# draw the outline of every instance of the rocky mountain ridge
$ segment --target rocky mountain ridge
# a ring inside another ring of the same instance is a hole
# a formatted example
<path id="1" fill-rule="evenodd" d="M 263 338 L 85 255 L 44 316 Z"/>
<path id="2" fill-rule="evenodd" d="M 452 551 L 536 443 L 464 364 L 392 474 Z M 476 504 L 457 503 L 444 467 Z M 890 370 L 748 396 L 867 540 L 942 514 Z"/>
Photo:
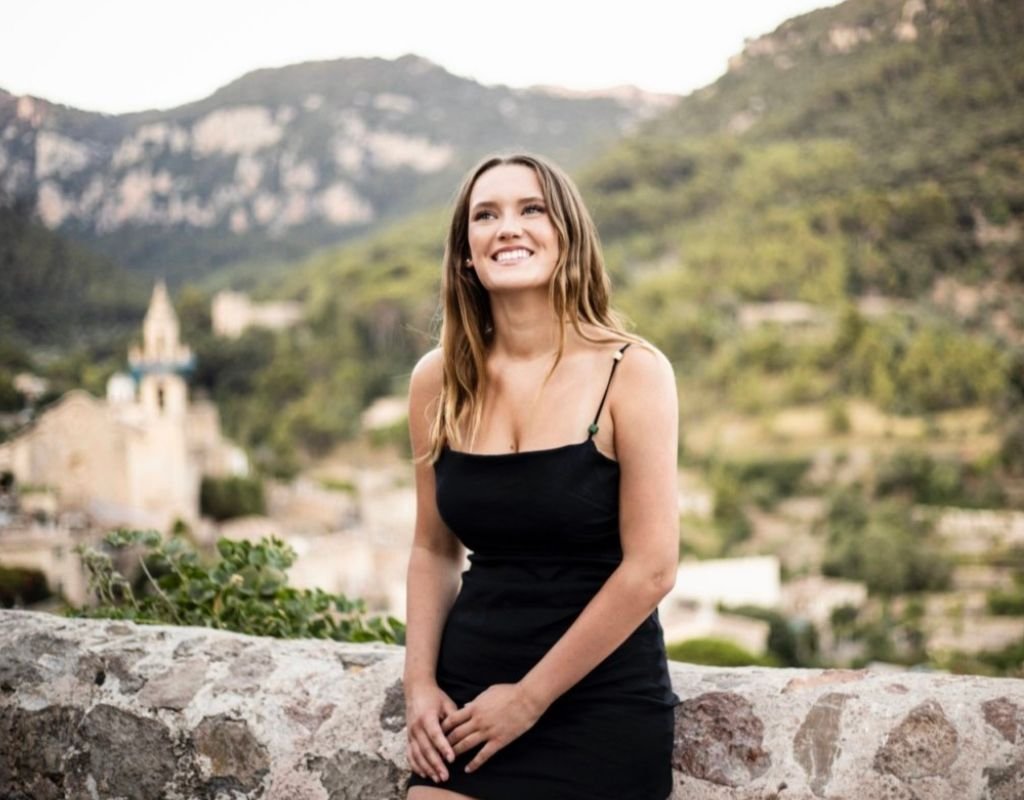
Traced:
<path id="1" fill-rule="evenodd" d="M 670 104 L 676 98 L 619 90 L 589 96 L 569 95 L 544 87 L 520 90 L 481 84 L 452 74 L 421 57 L 405 56 L 394 61 L 372 58 L 309 63 L 252 72 L 200 101 L 169 110 L 111 116 L 72 109 L 35 98 L 0 92 L 0 198 L 31 199 L 40 220 L 49 228 L 89 243 L 128 266 L 158 268 L 172 278 L 190 262 L 214 266 L 276 251 L 282 259 L 369 228 L 425 204 L 444 200 L 458 174 L 485 152 L 514 147 L 543 151 L 570 163 L 612 141 Z"/>

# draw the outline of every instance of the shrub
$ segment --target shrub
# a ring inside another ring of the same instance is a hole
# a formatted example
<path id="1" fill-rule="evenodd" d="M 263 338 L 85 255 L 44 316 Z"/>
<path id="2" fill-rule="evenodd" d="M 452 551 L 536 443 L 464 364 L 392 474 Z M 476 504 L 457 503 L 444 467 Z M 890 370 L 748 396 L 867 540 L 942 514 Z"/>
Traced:
<path id="1" fill-rule="evenodd" d="M 997 479 L 991 465 L 979 464 L 967 464 L 951 459 L 935 459 L 922 451 L 900 450 L 879 467 L 875 484 L 875 494 L 880 497 L 898 495 L 914 502 L 931 505 L 974 507 L 999 507 L 1005 504 L 1006 496 Z"/>
<path id="2" fill-rule="evenodd" d="M 297 556 L 292 548 L 274 536 L 255 543 L 222 539 L 216 543 L 219 559 L 208 565 L 202 563 L 193 547 L 182 536 L 163 541 L 158 532 L 118 530 L 107 535 L 103 543 L 116 551 L 140 547 L 139 564 L 147 579 L 147 592 L 138 595 L 127 578 L 114 569 L 110 555 L 97 549 L 77 546 L 89 576 L 90 587 L 99 599 L 96 607 L 71 609 L 69 616 L 126 619 L 139 623 L 205 626 L 248 634 L 284 638 L 317 638 L 341 641 L 404 643 L 404 624 L 392 617 L 366 617 L 364 602 L 318 590 L 306 590 L 287 586 L 286 571 Z"/>
<path id="3" fill-rule="evenodd" d="M 202 514 L 213 518 L 219 521 L 236 517 L 254 514 L 263 514 L 265 506 L 262 483 L 258 478 L 234 477 L 222 478 L 204 477 L 201 484 L 200 495 L 200 509 Z"/>
<path id="4" fill-rule="evenodd" d="M 787 618 L 776 610 L 750 605 L 722 608 L 730 613 L 741 615 L 769 623 L 769 633 L 767 645 L 768 653 L 780 665 L 790 667 L 809 667 L 816 666 L 816 656 L 818 649 L 818 639 L 816 627 L 805 620 L 797 618 Z"/>
<path id="5" fill-rule="evenodd" d="M 667 648 L 668 659 L 690 663 L 715 666 L 776 666 L 772 659 L 755 655 L 733 642 L 711 637 L 701 637 L 674 644 Z"/>
<path id="6" fill-rule="evenodd" d="M 822 571 L 824 575 L 863 581 L 872 593 L 891 595 L 913 591 L 938 591 L 948 587 L 952 569 L 950 559 L 936 547 L 927 524 L 913 517 L 910 505 L 889 500 L 870 507 L 855 490 L 847 490 L 837 494 L 833 500 L 826 522 L 828 534 Z"/>
<path id="7" fill-rule="evenodd" d="M 30 605 L 50 598 L 51 594 L 44 574 L 40 570 L 15 567 L 8 567 L 0 565 L 0 607 L 7 608 Z"/>
<path id="8" fill-rule="evenodd" d="M 1016 616 L 1024 616 L 1024 586 L 1020 586 L 1012 590 L 993 590 L 987 594 L 987 605 L 990 613 L 997 615 Z"/>

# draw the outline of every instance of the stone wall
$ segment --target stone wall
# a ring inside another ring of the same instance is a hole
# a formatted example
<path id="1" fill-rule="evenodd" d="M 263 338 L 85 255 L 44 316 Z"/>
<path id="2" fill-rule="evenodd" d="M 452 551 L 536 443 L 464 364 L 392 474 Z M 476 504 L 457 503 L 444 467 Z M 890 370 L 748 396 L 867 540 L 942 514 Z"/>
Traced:
<path id="1" fill-rule="evenodd" d="M 406 769 L 401 647 L 267 639 L 194 628 L 140 626 L 114 621 L 71 620 L 32 612 L 0 611 L 0 797 L 15 800 L 123 798 L 150 800 L 165 798 L 336 800 L 401 798 Z M 914 673 L 887 674 L 841 671 L 700 668 L 672 664 L 673 681 L 679 697 L 674 758 L 676 800 L 1020 800 L 1024 797 L 1024 681 Z"/>

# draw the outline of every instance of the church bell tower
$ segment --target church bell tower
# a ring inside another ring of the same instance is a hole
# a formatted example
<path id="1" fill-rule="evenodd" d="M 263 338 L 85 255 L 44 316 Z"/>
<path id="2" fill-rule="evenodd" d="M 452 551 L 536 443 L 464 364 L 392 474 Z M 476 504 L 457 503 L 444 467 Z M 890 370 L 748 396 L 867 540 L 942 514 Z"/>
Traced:
<path id="1" fill-rule="evenodd" d="M 194 358 L 191 350 L 180 342 L 180 328 L 178 319 L 170 300 L 165 283 L 161 280 L 155 286 L 143 325 L 143 346 L 130 348 L 129 357 L 131 370 L 139 385 L 139 401 L 148 416 L 163 417 L 184 417 L 188 407 L 187 386 L 184 377 L 194 366 Z"/>

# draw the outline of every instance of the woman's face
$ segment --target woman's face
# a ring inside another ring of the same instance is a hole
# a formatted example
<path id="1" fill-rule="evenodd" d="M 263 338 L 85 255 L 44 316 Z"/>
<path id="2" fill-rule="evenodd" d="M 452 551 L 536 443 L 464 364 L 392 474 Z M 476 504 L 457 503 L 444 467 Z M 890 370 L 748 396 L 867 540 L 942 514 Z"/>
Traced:
<path id="1" fill-rule="evenodd" d="M 468 236 L 472 267 L 488 293 L 547 287 L 557 264 L 559 250 L 557 233 L 552 223 L 537 175 L 531 167 L 518 164 L 502 164 L 492 168 L 478 177 L 470 194 Z"/>

